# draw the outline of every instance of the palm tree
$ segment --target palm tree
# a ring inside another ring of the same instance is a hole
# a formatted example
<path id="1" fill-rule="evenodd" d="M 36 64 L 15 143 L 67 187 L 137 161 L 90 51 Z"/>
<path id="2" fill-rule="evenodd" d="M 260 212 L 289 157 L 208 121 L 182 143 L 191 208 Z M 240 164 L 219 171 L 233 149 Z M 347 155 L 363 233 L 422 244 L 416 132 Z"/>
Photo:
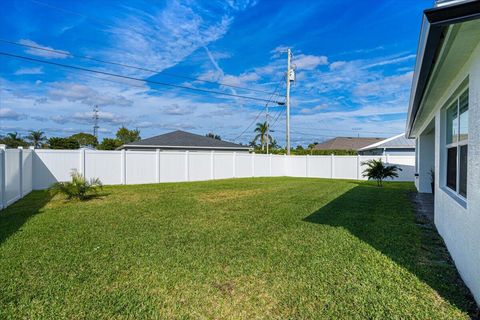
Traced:
<path id="1" fill-rule="evenodd" d="M 272 132 L 273 131 L 269 129 L 267 122 L 263 122 L 265 123 L 257 123 L 254 132 L 258 134 L 255 136 L 254 141 L 255 142 L 260 139 L 261 146 L 263 151 L 268 141 L 269 143 L 273 142 L 273 139 L 271 135 L 267 134 L 268 131 Z"/>
<path id="2" fill-rule="evenodd" d="M 47 139 L 43 131 L 39 130 L 31 130 L 29 135 L 27 137 L 28 140 L 32 143 L 35 148 L 37 148 L 41 147 L 42 143 L 46 141 Z"/>
<path id="3" fill-rule="evenodd" d="M 1 139 L 0 143 L 5 144 L 10 148 L 16 148 L 20 146 L 25 147 L 27 146 L 27 144 L 21 136 L 16 132 L 11 132 L 13 133 L 7 133 L 7 135 Z"/>
<path id="4" fill-rule="evenodd" d="M 363 172 L 363 176 L 368 178 L 368 180 L 377 180 L 377 186 L 382 187 L 383 185 L 382 183 L 384 179 L 398 177 L 397 171 L 402 171 L 402 169 L 395 165 L 385 165 L 381 159 L 377 160 L 376 159 L 372 159 L 361 163 L 367 167 Z"/>

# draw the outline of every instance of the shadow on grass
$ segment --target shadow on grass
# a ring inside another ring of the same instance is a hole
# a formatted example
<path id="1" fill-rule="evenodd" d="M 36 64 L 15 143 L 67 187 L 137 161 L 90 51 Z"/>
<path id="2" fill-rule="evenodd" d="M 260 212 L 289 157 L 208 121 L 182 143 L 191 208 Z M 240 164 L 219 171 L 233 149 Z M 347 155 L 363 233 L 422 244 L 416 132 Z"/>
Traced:
<path id="1" fill-rule="evenodd" d="M 357 185 L 304 219 L 307 222 L 345 228 L 352 234 L 389 257 L 394 261 L 408 270 L 436 291 L 445 299 L 455 306 L 471 315 L 475 313 L 476 305 L 469 291 L 463 283 L 450 258 L 442 240 L 434 228 L 428 228 L 417 220 L 409 202 L 408 194 L 411 190 L 394 183 L 386 183 L 384 188 L 379 188 L 368 183 L 352 182 Z"/>
<path id="2" fill-rule="evenodd" d="M 0 245 L 13 234 L 21 229 L 25 222 L 33 216 L 39 213 L 44 206 L 52 199 L 53 195 L 49 190 L 43 190 L 39 191 L 33 191 L 26 196 L 0 212 Z"/>

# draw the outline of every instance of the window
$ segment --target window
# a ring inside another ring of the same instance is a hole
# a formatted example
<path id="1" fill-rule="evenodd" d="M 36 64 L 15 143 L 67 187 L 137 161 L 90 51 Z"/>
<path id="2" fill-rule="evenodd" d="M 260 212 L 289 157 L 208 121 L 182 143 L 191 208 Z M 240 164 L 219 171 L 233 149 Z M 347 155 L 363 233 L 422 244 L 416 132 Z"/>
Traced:
<path id="1" fill-rule="evenodd" d="M 467 198 L 467 169 L 468 147 L 468 111 L 469 105 L 468 103 L 469 93 L 468 89 L 457 97 L 453 101 L 446 111 L 446 186 L 463 197 Z"/>

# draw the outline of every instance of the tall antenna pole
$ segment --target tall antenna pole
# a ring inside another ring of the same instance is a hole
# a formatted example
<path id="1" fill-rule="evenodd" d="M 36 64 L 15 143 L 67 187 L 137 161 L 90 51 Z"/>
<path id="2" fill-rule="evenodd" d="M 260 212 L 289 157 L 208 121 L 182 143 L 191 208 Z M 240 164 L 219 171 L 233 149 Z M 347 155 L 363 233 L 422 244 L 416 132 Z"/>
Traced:
<path id="1" fill-rule="evenodd" d="M 293 76 L 291 73 L 291 51 L 289 48 L 287 51 L 288 58 L 287 56 L 287 60 L 286 91 L 286 149 L 287 155 L 290 155 L 290 151 L 291 147 L 290 142 L 290 86 L 291 78 L 293 82 Z"/>
<path id="2" fill-rule="evenodd" d="M 98 127 L 99 114 L 99 110 L 97 105 L 95 105 L 93 109 L 93 117 L 92 117 L 94 121 L 93 131 L 93 135 L 98 139 L 98 133 L 99 125 Z"/>

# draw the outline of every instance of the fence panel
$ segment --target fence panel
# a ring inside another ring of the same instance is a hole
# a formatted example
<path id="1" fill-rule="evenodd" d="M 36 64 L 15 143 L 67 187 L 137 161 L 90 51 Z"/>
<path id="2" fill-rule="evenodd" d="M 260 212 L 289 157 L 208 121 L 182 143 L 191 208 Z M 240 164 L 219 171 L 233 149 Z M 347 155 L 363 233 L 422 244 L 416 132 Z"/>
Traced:
<path id="1" fill-rule="evenodd" d="M 156 183 L 156 153 L 149 151 L 126 151 L 126 184 L 139 184 Z"/>
<path id="2" fill-rule="evenodd" d="M 160 182 L 179 182 L 186 181 L 185 158 L 185 152 L 160 152 Z"/>
<path id="3" fill-rule="evenodd" d="M 306 161 L 306 156 L 289 156 L 288 159 L 287 169 L 287 173 L 286 175 L 294 177 L 306 177 L 306 168 L 307 170 Z"/>
<path id="4" fill-rule="evenodd" d="M 23 168 L 22 169 L 22 194 L 25 195 L 31 192 L 33 188 L 33 151 L 29 149 L 25 149 L 27 150 L 23 150 L 22 163 Z"/>
<path id="5" fill-rule="evenodd" d="M 280 155 L 272 155 L 271 164 L 271 175 L 275 177 L 281 176 L 285 176 L 286 174 L 286 163 L 285 165 L 286 160 L 286 156 Z"/>
<path id="6" fill-rule="evenodd" d="M 235 164 L 235 174 L 237 178 L 253 177 L 253 169 L 252 154 L 239 153 L 236 155 Z"/>
<path id="7" fill-rule="evenodd" d="M 211 157 L 212 157 L 211 153 L 199 152 L 193 152 L 189 154 L 189 181 L 202 181 L 211 179 L 212 174 L 211 169 Z"/>
<path id="8" fill-rule="evenodd" d="M 390 156 L 390 154 L 386 160 L 389 164 L 393 164 L 397 165 L 403 170 L 399 172 L 399 177 L 394 180 L 398 181 L 413 181 L 415 176 L 415 157 L 413 156 L 409 157 L 403 156 Z"/>
<path id="9" fill-rule="evenodd" d="M 214 179 L 223 179 L 232 178 L 233 176 L 234 169 L 233 164 L 233 154 L 231 153 L 225 153 L 221 152 L 223 153 L 214 153 Z"/>
<path id="10" fill-rule="evenodd" d="M 20 150 L 16 149 L 12 149 L 10 150 L 6 150 L 5 157 L 5 188 L 6 206 L 14 202 L 20 198 Z"/>
<path id="11" fill-rule="evenodd" d="M 255 177 L 265 177 L 270 176 L 270 162 L 269 157 L 271 156 L 264 154 L 256 154 L 254 158 L 254 173 Z"/>
<path id="12" fill-rule="evenodd" d="M 357 179 L 357 156 L 338 156 L 333 158 L 333 168 L 334 166 L 333 174 L 333 178 L 346 179 Z"/>
<path id="13" fill-rule="evenodd" d="M 87 150 L 85 153 L 85 172 L 84 174 L 86 178 L 99 178 L 104 184 L 113 185 L 122 184 L 122 162 L 121 164 L 122 158 L 120 151 L 93 151 Z"/>
<path id="14" fill-rule="evenodd" d="M 61 181 L 69 181 L 72 170 L 76 170 L 81 172 L 80 163 L 80 152 L 77 150 L 35 150 L 33 160 L 33 183 L 34 189 L 45 189 L 52 185 L 53 183 Z"/>
<path id="15" fill-rule="evenodd" d="M 331 156 L 310 156 L 309 159 L 309 177 L 322 178 L 331 178 L 332 173 L 331 160 Z"/>

